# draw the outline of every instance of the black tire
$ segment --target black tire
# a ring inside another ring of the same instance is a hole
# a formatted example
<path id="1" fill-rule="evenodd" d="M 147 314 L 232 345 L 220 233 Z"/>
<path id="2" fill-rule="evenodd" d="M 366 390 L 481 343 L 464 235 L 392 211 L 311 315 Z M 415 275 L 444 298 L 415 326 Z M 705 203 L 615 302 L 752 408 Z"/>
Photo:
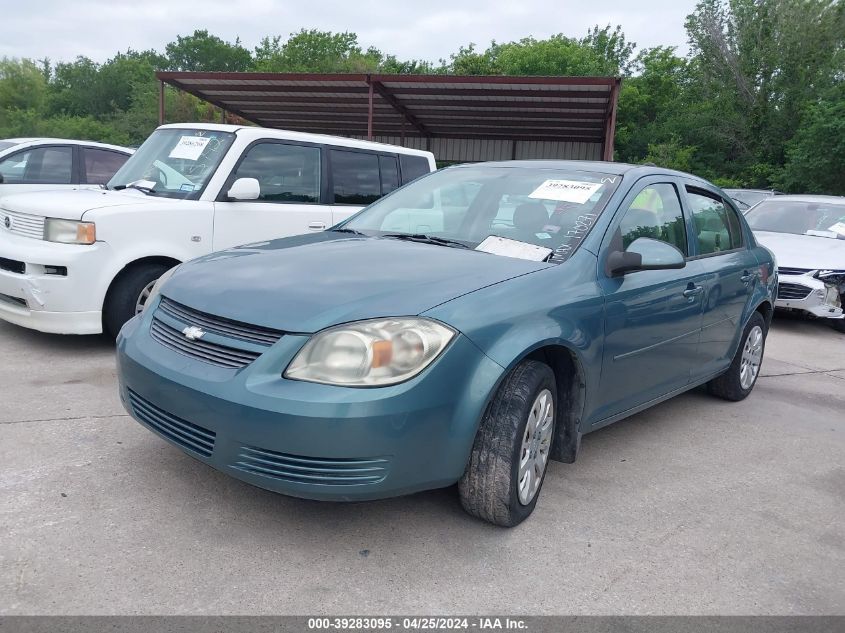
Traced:
<path id="1" fill-rule="evenodd" d="M 547 458 L 536 492 L 528 504 L 524 504 L 519 500 L 518 477 L 521 447 L 531 409 L 542 390 L 549 390 L 552 396 L 552 420 L 551 437 L 553 443 L 557 414 L 557 391 L 554 373 L 548 366 L 540 362 L 528 360 L 521 363 L 511 371 L 497 391 L 482 420 L 476 436 L 467 467 L 458 485 L 462 506 L 468 513 L 498 526 L 514 527 L 531 514 L 539 497 L 548 464 Z"/>
<path id="2" fill-rule="evenodd" d="M 845 318 L 841 319 L 833 319 L 829 321 L 833 329 L 841 333 L 845 333 Z"/>
<path id="3" fill-rule="evenodd" d="M 741 383 L 741 370 L 743 353 L 751 332 L 757 326 L 762 330 L 762 344 L 760 360 L 760 367 L 762 367 L 763 356 L 765 351 L 765 344 L 767 333 L 766 319 L 758 312 L 754 312 L 745 327 L 737 350 L 730 366 L 724 373 L 707 383 L 708 390 L 711 394 L 729 401 L 740 401 L 747 397 L 753 389 L 759 376 L 759 372 L 748 387 L 744 388 Z"/>
<path id="4" fill-rule="evenodd" d="M 150 283 L 155 281 L 172 266 L 164 264 L 140 264 L 129 268 L 121 272 L 113 282 L 107 294 L 103 310 L 103 324 L 105 333 L 115 339 L 122 326 L 136 314 L 136 304 L 141 293 Z"/>

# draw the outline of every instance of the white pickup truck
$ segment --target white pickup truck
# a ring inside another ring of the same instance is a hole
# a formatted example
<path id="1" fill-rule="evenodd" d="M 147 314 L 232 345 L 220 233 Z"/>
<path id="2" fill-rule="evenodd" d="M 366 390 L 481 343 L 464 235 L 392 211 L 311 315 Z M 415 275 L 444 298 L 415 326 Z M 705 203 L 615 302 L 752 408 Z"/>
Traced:
<path id="1" fill-rule="evenodd" d="M 141 310 L 158 276 L 179 263 L 226 247 L 326 229 L 396 188 L 437 168 L 432 153 L 351 139 L 252 127 L 208 124 L 178 124 L 159 127 L 101 190 L 45 191 L 0 197 L 0 319 L 44 332 L 74 334 L 117 333 L 123 324 Z"/>

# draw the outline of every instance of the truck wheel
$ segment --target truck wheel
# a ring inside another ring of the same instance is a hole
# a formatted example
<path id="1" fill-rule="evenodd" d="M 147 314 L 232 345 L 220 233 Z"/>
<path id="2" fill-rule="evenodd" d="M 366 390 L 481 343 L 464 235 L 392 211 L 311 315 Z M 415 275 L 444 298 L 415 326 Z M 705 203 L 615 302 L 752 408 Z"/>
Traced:
<path id="1" fill-rule="evenodd" d="M 107 294 L 103 311 L 103 322 L 105 332 L 114 339 L 123 325 L 130 319 L 141 312 L 153 286 L 160 276 L 171 267 L 164 264 L 142 264 L 125 269 L 113 282 Z"/>
<path id="2" fill-rule="evenodd" d="M 509 527 L 517 525 L 530 515 L 536 505 L 549 460 L 555 431 L 557 396 L 555 377 L 551 369 L 541 362 L 529 360 L 521 363 L 506 377 L 486 411 L 477 433 L 466 470 L 459 482 L 459 490 L 462 506 L 470 514 L 500 526 Z"/>
<path id="3" fill-rule="evenodd" d="M 767 332 L 765 320 L 759 312 L 755 312 L 750 319 L 743 332 L 741 343 L 728 370 L 706 384 L 711 394 L 730 401 L 740 401 L 750 394 L 757 380 L 762 363 Z"/>

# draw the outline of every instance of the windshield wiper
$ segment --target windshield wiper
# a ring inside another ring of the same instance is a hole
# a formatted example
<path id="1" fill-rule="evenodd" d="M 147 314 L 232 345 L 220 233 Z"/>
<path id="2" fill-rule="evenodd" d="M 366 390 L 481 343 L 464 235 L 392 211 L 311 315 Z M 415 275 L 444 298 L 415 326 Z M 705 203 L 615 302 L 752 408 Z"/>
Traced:
<path id="1" fill-rule="evenodd" d="M 363 236 L 367 236 L 367 234 L 357 230 L 349 228 L 336 228 L 334 229 L 330 229 L 331 232 L 348 233 Z"/>
<path id="2" fill-rule="evenodd" d="M 471 248 L 462 242 L 445 238 L 423 234 L 392 233 L 382 235 L 382 237 L 432 244 L 443 246 L 468 249 Z"/>
<path id="3" fill-rule="evenodd" d="M 153 187 L 149 187 L 141 185 L 134 183 L 126 185 L 117 185 L 113 187 L 113 190 L 118 191 L 128 189 L 135 189 L 140 191 L 148 195 L 156 193 Z"/>

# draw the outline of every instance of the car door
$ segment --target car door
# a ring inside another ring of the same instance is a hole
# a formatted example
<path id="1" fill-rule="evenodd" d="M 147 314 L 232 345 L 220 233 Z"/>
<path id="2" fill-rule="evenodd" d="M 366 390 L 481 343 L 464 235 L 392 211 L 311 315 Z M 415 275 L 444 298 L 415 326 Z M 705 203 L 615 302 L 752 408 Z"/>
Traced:
<path id="1" fill-rule="evenodd" d="M 78 172 L 75 160 L 75 149 L 73 145 L 43 145 L 24 148 L 0 159 L 0 175 L 3 179 L 0 183 L 0 195 L 4 195 L 49 189 L 73 188 L 78 182 Z"/>
<path id="2" fill-rule="evenodd" d="M 315 144 L 264 139 L 248 146 L 232 171 L 215 203 L 214 232 L 214 251 L 236 245 L 323 230 L 332 224 L 332 209 L 325 203 L 323 149 Z M 233 183 L 240 178 L 253 178 L 259 181 L 260 193 L 257 200 L 229 200 L 226 194 Z"/>
<path id="3" fill-rule="evenodd" d="M 362 208 L 397 188 L 399 183 L 399 164 L 395 154 L 378 154 L 374 152 L 349 148 L 329 148 L 329 164 L 331 191 L 333 197 L 332 222 L 335 224 L 347 218 Z"/>
<path id="4" fill-rule="evenodd" d="M 701 338 L 699 353 L 701 364 L 696 367 L 696 374 L 705 377 L 725 368 L 730 363 L 734 347 L 742 327 L 742 319 L 759 278 L 759 266 L 756 258 L 746 245 L 737 211 L 714 190 L 704 187 L 699 183 L 687 183 L 684 188 L 685 203 L 692 220 L 692 246 L 695 259 L 699 261 L 706 275 Z"/>
<path id="5" fill-rule="evenodd" d="M 605 237 L 599 262 L 598 279 L 605 300 L 604 327 L 605 332 L 598 408 L 592 417 L 599 422 L 687 385 L 696 362 L 702 318 L 703 287 L 705 276 L 701 262 L 690 258 L 687 221 L 682 207 L 678 180 L 666 177 L 649 177 L 638 182 L 624 200 Z M 611 277 L 606 268 L 607 256 L 614 251 L 623 250 L 638 237 L 648 237 L 672 244 L 684 254 L 687 263 L 683 269 L 638 271 Z"/>

